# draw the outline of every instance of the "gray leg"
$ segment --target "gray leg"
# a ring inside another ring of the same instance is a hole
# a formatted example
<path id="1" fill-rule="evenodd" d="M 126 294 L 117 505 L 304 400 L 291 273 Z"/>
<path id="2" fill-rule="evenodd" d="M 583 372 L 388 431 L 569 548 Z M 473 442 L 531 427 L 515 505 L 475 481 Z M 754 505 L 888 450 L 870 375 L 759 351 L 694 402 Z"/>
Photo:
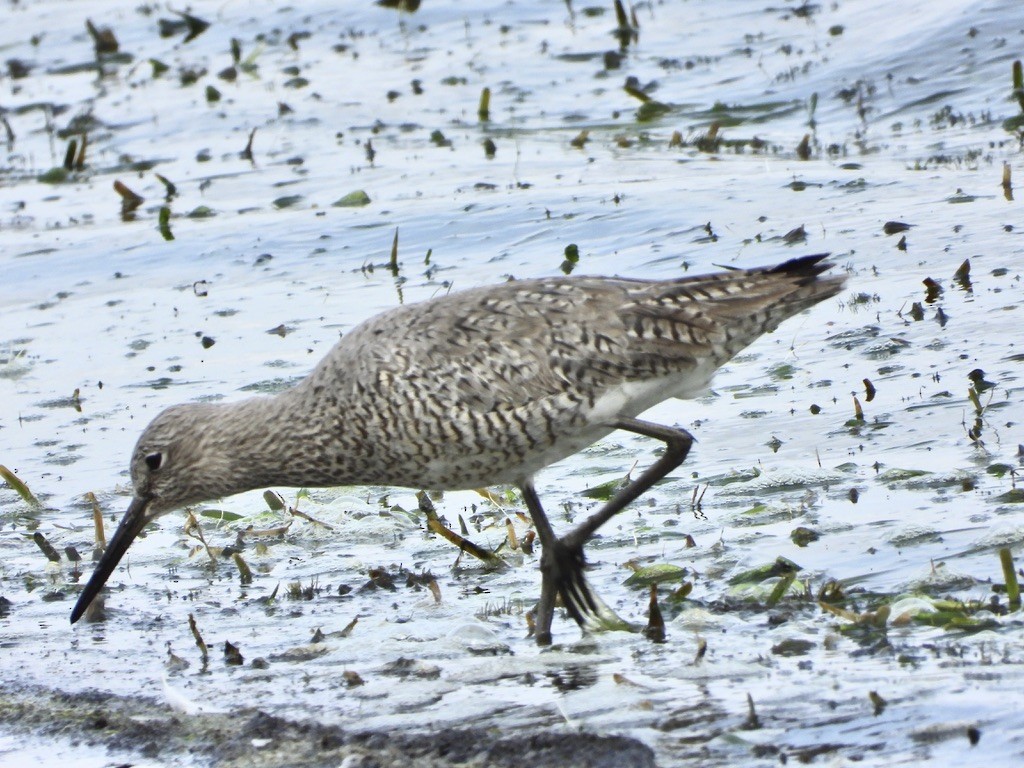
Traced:
<path id="1" fill-rule="evenodd" d="M 619 491 L 600 509 L 565 537 L 559 539 L 555 534 L 544 512 L 531 480 L 523 482 L 520 487 L 542 546 L 541 567 L 542 576 L 541 595 L 535 625 L 535 637 L 539 645 L 551 644 L 551 626 L 556 595 L 561 595 L 566 608 L 574 620 L 582 627 L 624 625 L 591 589 L 584 576 L 583 546 L 598 528 L 683 462 L 693 443 L 693 437 L 688 432 L 634 419 L 621 419 L 614 422 L 614 427 L 664 441 L 666 445 L 665 453 L 636 479 Z"/>
<path id="2" fill-rule="evenodd" d="M 534 633 L 538 645 L 550 645 L 552 640 L 551 630 L 556 598 L 561 595 L 563 605 L 575 621 L 583 628 L 627 628 L 626 624 L 595 594 L 585 578 L 582 547 L 571 549 L 555 536 L 531 481 L 521 483 L 521 490 L 541 543 L 541 571 L 542 579 L 540 600 L 537 606 Z"/>
<path id="3" fill-rule="evenodd" d="M 542 579 L 540 600 L 536 608 L 535 637 L 538 645 L 550 645 L 552 640 L 551 629 L 556 597 L 558 590 L 557 553 L 564 548 L 555 535 L 541 505 L 531 480 L 521 484 L 521 491 L 539 538 L 542 550 L 541 555 L 541 569 Z"/>
<path id="4" fill-rule="evenodd" d="M 660 440 L 666 443 L 665 452 L 658 460 L 627 486 L 621 489 L 600 509 L 561 540 L 564 545 L 571 549 L 580 549 L 601 526 L 671 472 L 683 463 L 694 441 L 692 435 L 684 429 L 672 428 L 631 418 L 625 418 L 614 421 L 615 428 Z"/>

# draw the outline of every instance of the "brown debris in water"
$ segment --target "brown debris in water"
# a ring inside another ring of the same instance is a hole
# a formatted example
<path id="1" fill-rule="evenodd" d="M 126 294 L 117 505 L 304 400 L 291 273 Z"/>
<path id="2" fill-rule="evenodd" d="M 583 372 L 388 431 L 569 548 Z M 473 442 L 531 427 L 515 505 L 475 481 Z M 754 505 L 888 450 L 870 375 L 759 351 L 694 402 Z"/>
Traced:
<path id="1" fill-rule="evenodd" d="M 107 27 L 97 28 L 88 18 L 86 21 L 86 28 L 93 40 L 94 48 L 97 56 L 110 53 L 117 53 L 119 49 L 119 44 L 115 35 L 111 28 Z"/>
<path id="2" fill-rule="evenodd" d="M 113 181 L 113 188 L 121 198 L 121 212 L 122 218 L 127 218 L 144 203 L 144 198 L 139 195 L 118 180 Z"/>
<path id="3" fill-rule="evenodd" d="M 233 644 L 229 641 L 225 641 L 224 646 L 224 654 L 225 664 L 229 666 L 242 666 L 244 663 L 244 659 L 238 647 Z"/>
<path id="4" fill-rule="evenodd" d="M 806 161 L 810 159 L 812 155 L 812 152 L 810 142 L 810 134 L 805 134 L 796 149 L 797 156 L 801 160 Z"/>
<path id="5" fill-rule="evenodd" d="M 965 259 L 955 272 L 953 276 L 954 281 L 958 283 L 963 290 L 968 293 L 973 293 L 973 285 L 970 277 L 971 265 L 969 259 Z"/>
<path id="6" fill-rule="evenodd" d="M 504 567 L 506 563 L 493 552 L 474 543 L 470 540 L 453 531 L 443 524 L 433 508 L 433 504 L 425 505 L 423 500 L 429 501 L 424 492 L 420 491 L 416 494 L 420 504 L 420 508 L 426 518 L 428 531 L 435 533 L 458 547 L 460 552 L 460 558 L 462 552 L 467 552 L 492 567 Z"/>
<path id="7" fill-rule="evenodd" d="M 908 231 L 913 225 L 897 221 L 886 221 L 883 226 L 883 232 L 887 235 L 891 235 L 903 232 Z"/>
<path id="8" fill-rule="evenodd" d="M 782 237 L 783 241 L 789 244 L 806 241 L 807 237 L 804 225 L 800 225 L 800 226 L 789 231 Z"/>
<path id="9" fill-rule="evenodd" d="M 243 150 L 239 154 L 239 158 L 252 162 L 254 161 L 253 148 L 254 137 L 257 129 L 253 128 L 248 137 L 247 143 Z"/>
<path id="10" fill-rule="evenodd" d="M 200 650 L 204 666 L 205 666 L 208 660 L 208 647 L 200 633 L 193 613 L 189 613 L 188 620 L 189 628 L 197 646 Z"/>
<path id="11" fill-rule="evenodd" d="M 884 710 L 888 702 L 880 695 L 876 691 L 872 690 L 868 692 L 869 699 L 873 706 L 873 712 L 875 716 L 880 715 Z"/>
<path id="12" fill-rule="evenodd" d="M 50 562 L 59 563 L 61 558 L 57 551 L 41 532 L 37 531 L 32 536 L 33 540 Z"/>
<path id="13" fill-rule="evenodd" d="M 876 394 L 877 390 L 869 379 L 866 378 L 862 380 L 865 387 L 866 398 L 866 402 L 872 402 Z"/>
<path id="14" fill-rule="evenodd" d="M 666 641 L 665 623 L 657 599 L 657 584 L 651 584 L 650 589 L 649 612 L 648 623 L 643 633 L 645 637 L 657 643 L 662 643 Z"/>

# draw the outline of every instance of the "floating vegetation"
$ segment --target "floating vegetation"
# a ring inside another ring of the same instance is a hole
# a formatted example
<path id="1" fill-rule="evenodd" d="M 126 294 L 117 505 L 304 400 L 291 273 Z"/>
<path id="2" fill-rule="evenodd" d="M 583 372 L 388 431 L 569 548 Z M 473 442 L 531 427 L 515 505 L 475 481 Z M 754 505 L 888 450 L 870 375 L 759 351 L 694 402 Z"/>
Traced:
<path id="1" fill-rule="evenodd" d="M 771 563 L 741 572 L 728 580 L 729 586 L 737 586 L 747 584 L 758 584 L 768 579 L 795 574 L 802 570 L 802 567 L 787 558 L 780 556 Z"/>
<path id="2" fill-rule="evenodd" d="M 287 195 L 275 199 L 272 202 L 273 207 L 277 209 L 285 209 L 293 207 L 299 204 L 303 199 L 303 195 Z"/>
<path id="3" fill-rule="evenodd" d="M 54 167 L 49 170 L 44 172 L 36 177 L 37 182 L 48 184 L 61 184 L 68 180 L 69 174 L 68 170 L 63 167 Z"/>
<path id="4" fill-rule="evenodd" d="M 954 194 L 945 199 L 949 204 L 961 204 L 974 202 L 979 198 L 975 195 L 969 194 L 958 188 Z"/>
<path id="5" fill-rule="evenodd" d="M 236 522 L 246 518 L 242 514 L 225 510 L 213 509 L 202 509 L 197 514 L 201 517 L 209 519 L 215 522 L 224 523 Z"/>
<path id="6" fill-rule="evenodd" d="M 166 241 L 172 241 L 175 239 L 170 227 L 170 208 L 166 206 L 161 206 L 159 210 L 158 219 L 158 230 L 162 238 Z"/>
<path id="7" fill-rule="evenodd" d="M 639 122 L 645 122 L 653 120 L 671 111 L 671 107 L 654 99 L 642 90 L 638 82 L 635 77 L 629 77 L 623 87 L 626 93 L 641 102 L 641 107 L 637 110 L 636 117 Z"/>
<path id="8" fill-rule="evenodd" d="M 782 641 L 772 646 L 771 651 L 774 655 L 786 657 L 798 657 L 808 655 L 817 645 L 813 642 L 808 640 L 796 638 L 791 638 Z"/>
<path id="9" fill-rule="evenodd" d="M 633 573 L 622 583 L 626 586 L 634 586 L 647 587 L 658 584 L 682 581 L 689 571 L 684 567 L 666 563 L 659 563 L 646 566 L 633 566 Z"/>
<path id="10" fill-rule="evenodd" d="M 370 204 L 372 201 L 368 194 L 362 190 L 356 190 L 345 195 L 334 202 L 331 205 L 335 207 L 361 207 Z"/>
<path id="11" fill-rule="evenodd" d="M 564 259 L 560 266 L 560 270 L 567 275 L 571 273 L 579 262 L 579 250 L 577 244 L 568 244 L 564 250 Z"/>
<path id="12" fill-rule="evenodd" d="M 807 545 L 820 539 L 820 534 L 816 531 L 810 528 L 803 526 L 799 526 L 790 532 L 790 539 L 799 547 L 806 547 Z"/>
<path id="13" fill-rule="evenodd" d="M 770 609 L 777 605 L 784 595 L 788 593 L 795 581 L 797 571 L 783 572 L 765 602 L 766 607 Z"/>
<path id="14" fill-rule="evenodd" d="M 477 113 L 480 121 L 485 122 L 490 119 L 490 107 L 491 91 L 489 87 L 484 87 L 481 92 Z"/>
<path id="15" fill-rule="evenodd" d="M 615 493 L 628 484 L 630 476 L 628 472 L 625 477 L 617 478 L 587 488 L 579 493 L 584 497 L 601 501 L 608 501 Z"/>
<path id="16" fill-rule="evenodd" d="M 1005 589 L 1010 611 L 1018 611 L 1021 607 L 1021 600 L 1019 584 L 1012 554 L 1009 548 L 1004 547 L 999 550 L 999 555 L 1005 583 Z"/>

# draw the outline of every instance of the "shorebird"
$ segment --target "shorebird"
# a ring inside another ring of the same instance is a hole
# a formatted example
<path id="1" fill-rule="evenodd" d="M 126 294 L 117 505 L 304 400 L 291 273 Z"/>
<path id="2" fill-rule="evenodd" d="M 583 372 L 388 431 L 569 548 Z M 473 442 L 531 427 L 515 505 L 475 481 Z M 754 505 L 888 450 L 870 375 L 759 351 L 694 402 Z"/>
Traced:
<path id="1" fill-rule="evenodd" d="M 279 395 L 224 404 L 197 403 L 172 406 L 158 415 L 140 436 L 129 465 L 135 495 L 70 615 L 74 624 L 95 598 L 137 535 L 154 519 L 184 506 L 268 486 L 326 487 L 348 485 L 375 485 L 456 490 L 510 484 L 519 488 L 541 545 L 541 587 L 534 628 L 536 642 L 549 645 L 557 597 L 583 630 L 607 625 L 613 614 L 590 587 L 584 575 L 584 545 L 599 528 L 684 461 L 694 441 L 689 431 L 636 418 L 665 399 L 694 397 L 704 391 L 716 370 L 750 343 L 791 316 L 841 291 L 844 277 L 824 274 L 831 266 L 820 253 L 773 266 L 658 281 L 584 276 L 530 279 L 477 288 L 385 311 L 346 334 L 303 381 Z M 664 442 L 662 456 L 574 529 L 558 537 L 544 512 L 533 481 L 536 472 L 617 430 L 624 430 Z"/>

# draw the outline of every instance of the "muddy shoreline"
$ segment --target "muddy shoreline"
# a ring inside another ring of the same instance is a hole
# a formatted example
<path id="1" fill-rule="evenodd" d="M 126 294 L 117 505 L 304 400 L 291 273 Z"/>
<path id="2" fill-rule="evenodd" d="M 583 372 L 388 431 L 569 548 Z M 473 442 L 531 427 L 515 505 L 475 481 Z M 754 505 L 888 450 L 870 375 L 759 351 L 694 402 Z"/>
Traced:
<path id="1" fill-rule="evenodd" d="M 222 768 L 290 765 L 296 768 L 314 768 L 340 765 L 364 768 L 402 764 L 406 768 L 435 768 L 442 766 L 496 766 L 502 768 L 538 768 L 572 766 L 583 768 L 648 768 L 655 765 L 654 752 L 638 740 L 621 736 L 566 731 L 510 734 L 497 729 L 449 729 L 403 733 L 367 731 L 271 715 L 259 709 L 245 709 L 227 713 L 185 714 L 151 698 L 123 697 L 99 691 L 71 694 L 38 687 L 0 688 L 0 731 L 59 739 L 168 764 L 172 761 Z"/>

